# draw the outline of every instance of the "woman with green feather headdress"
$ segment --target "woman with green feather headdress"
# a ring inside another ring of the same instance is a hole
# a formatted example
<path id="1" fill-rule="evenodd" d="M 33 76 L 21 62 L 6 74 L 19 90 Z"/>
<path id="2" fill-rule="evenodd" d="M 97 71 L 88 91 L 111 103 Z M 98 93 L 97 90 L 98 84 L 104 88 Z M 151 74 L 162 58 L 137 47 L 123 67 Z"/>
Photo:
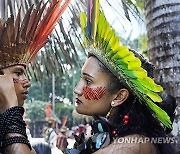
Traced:
<path id="1" fill-rule="evenodd" d="M 100 8 L 100 4 L 99 0 L 89 0 L 87 15 L 83 12 L 80 17 L 80 21 L 84 38 L 85 46 L 88 52 L 88 58 L 82 68 L 81 75 L 81 79 L 74 89 L 76 96 L 76 111 L 81 114 L 93 116 L 95 119 L 92 124 L 93 133 L 91 138 L 87 139 L 83 134 L 79 137 L 75 135 L 76 142 L 74 148 L 67 151 L 70 153 L 88 153 L 119 154 L 142 154 L 173 153 L 171 146 L 162 142 L 157 142 L 157 139 L 166 137 L 165 130 L 170 130 L 172 127 L 172 121 L 168 115 L 174 113 L 174 109 L 173 107 L 172 112 L 167 114 L 162 108 L 163 101 L 159 93 L 163 91 L 162 87 L 154 82 L 152 74 L 153 75 L 154 66 L 147 61 L 138 53 L 121 44 L 119 38 L 109 24 Z M 152 139 L 156 140 L 153 144 Z"/>

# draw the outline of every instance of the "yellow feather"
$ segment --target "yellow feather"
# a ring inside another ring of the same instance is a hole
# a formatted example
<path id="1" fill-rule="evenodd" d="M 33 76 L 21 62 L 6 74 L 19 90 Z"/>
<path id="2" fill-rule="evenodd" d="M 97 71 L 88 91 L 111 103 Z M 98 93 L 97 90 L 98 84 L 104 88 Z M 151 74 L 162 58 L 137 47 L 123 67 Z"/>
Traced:
<path id="1" fill-rule="evenodd" d="M 128 65 L 128 70 L 136 70 L 140 68 L 141 67 L 141 63 L 140 59 L 135 57 L 135 59 L 134 60 L 129 62 Z"/>
<path id="2" fill-rule="evenodd" d="M 172 128 L 171 123 L 172 125 L 172 123 L 169 116 L 168 116 L 166 112 L 159 107 L 151 101 L 149 100 L 146 101 L 146 102 L 149 107 L 153 110 L 156 116 L 163 124 L 169 128 Z"/>
<path id="3" fill-rule="evenodd" d="M 131 61 L 134 61 L 135 59 L 135 57 L 133 53 L 131 51 L 130 54 L 127 56 L 123 58 L 122 59 L 123 62 L 127 64 Z"/>
<path id="4" fill-rule="evenodd" d="M 154 80 L 148 77 L 143 78 L 145 79 L 141 79 L 139 80 L 143 86 L 150 90 L 155 92 L 159 92 L 163 91 L 163 88 L 159 85 L 158 85 L 153 81 Z"/>
<path id="5" fill-rule="evenodd" d="M 129 49 L 125 46 L 120 46 L 119 50 L 112 58 L 112 60 L 116 59 L 123 58 L 129 55 L 130 53 Z"/>
<path id="6" fill-rule="evenodd" d="M 133 70 L 135 71 L 129 70 L 125 70 L 125 73 L 130 77 L 136 79 L 142 79 L 146 77 L 147 75 L 147 71 L 146 71 L 143 69 L 139 70 Z"/>
<path id="7" fill-rule="evenodd" d="M 101 36 L 101 32 L 103 28 L 103 24 L 105 20 L 104 13 L 101 13 L 99 17 L 98 25 L 97 29 L 99 37 Z"/>
<path id="8" fill-rule="evenodd" d="M 108 23 L 108 22 L 105 23 L 106 27 L 106 30 L 104 35 L 104 39 L 105 41 L 111 29 L 109 24 Z"/>
<path id="9" fill-rule="evenodd" d="M 85 29 L 87 25 L 87 18 L 85 12 L 82 12 L 80 16 L 80 24 L 83 31 L 83 33 L 85 33 Z"/>
<path id="10" fill-rule="evenodd" d="M 148 90 L 146 94 L 155 102 L 162 102 L 162 99 L 158 94 Z"/>
<path id="11" fill-rule="evenodd" d="M 93 0 L 93 4 L 92 19 L 92 26 L 91 24 L 92 28 L 92 36 L 93 40 L 95 40 L 97 28 L 97 26 L 99 18 L 100 8 L 100 4 L 99 0 Z"/>

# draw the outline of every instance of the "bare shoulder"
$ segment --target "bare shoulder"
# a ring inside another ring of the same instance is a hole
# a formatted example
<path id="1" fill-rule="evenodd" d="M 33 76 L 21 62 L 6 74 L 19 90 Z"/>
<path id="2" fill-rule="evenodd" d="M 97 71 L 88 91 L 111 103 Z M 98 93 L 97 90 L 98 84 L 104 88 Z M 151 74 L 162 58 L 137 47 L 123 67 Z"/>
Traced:
<path id="1" fill-rule="evenodd" d="M 153 144 L 148 141 L 148 138 L 145 137 L 141 135 L 136 134 L 134 135 L 130 135 L 123 137 L 115 139 L 110 145 L 102 149 L 98 150 L 95 154 L 110 154 L 108 153 L 115 154 L 153 154 L 157 154 L 157 152 L 156 148 Z"/>

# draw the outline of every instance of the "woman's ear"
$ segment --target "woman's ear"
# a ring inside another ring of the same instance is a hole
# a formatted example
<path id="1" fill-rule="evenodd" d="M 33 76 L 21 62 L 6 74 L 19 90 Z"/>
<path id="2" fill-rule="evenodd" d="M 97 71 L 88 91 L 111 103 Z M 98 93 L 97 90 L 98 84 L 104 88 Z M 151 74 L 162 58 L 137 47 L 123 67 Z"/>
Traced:
<path id="1" fill-rule="evenodd" d="M 126 101 L 129 96 L 129 91 L 127 89 L 123 88 L 124 89 L 120 89 L 117 93 L 116 98 L 112 101 L 114 102 L 112 106 L 113 107 L 115 107 L 121 104 Z"/>

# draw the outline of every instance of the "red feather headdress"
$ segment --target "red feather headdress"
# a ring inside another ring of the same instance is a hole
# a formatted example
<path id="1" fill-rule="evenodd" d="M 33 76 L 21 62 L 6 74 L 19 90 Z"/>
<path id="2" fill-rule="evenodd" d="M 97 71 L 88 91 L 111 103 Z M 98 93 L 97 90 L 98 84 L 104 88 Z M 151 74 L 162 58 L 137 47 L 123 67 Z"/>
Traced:
<path id="1" fill-rule="evenodd" d="M 50 34 L 55 26 L 56 23 L 60 18 L 62 14 L 65 10 L 69 4 L 70 0 L 65 0 L 63 4 L 62 5 L 62 0 L 51 0 L 51 2 L 45 13 L 47 3 L 43 5 L 42 6 L 42 1 L 37 5 L 35 9 L 34 10 L 32 5 L 27 11 L 22 21 L 21 19 L 21 15 L 20 14 L 21 10 L 20 8 L 16 19 L 15 21 L 13 14 L 5 23 L 3 20 L 0 20 L 0 69 L 17 64 L 26 65 L 33 60 L 33 59 L 37 54 L 37 53 L 45 44 L 47 40 L 48 35 Z M 43 18 L 42 14 L 44 14 Z"/>

